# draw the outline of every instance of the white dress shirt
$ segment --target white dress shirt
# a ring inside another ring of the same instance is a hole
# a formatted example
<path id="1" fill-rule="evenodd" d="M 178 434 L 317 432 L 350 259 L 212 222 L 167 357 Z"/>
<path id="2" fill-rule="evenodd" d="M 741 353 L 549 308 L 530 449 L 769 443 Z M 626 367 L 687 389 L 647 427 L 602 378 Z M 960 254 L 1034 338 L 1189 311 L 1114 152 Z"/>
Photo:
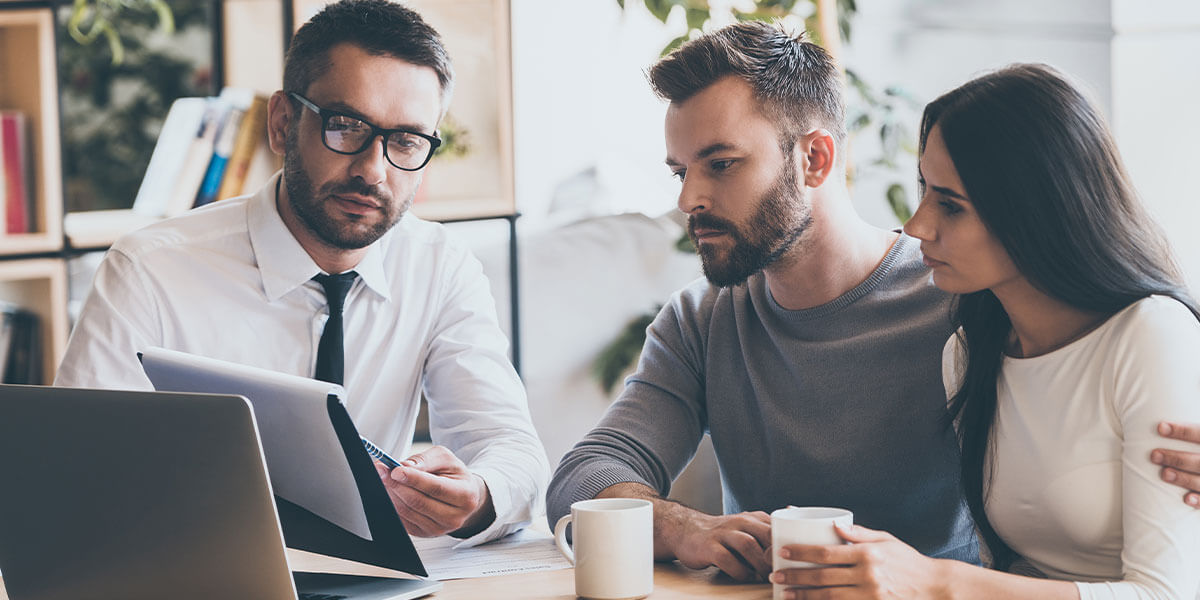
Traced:
<path id="1" fill-rule="evenodd" d="M 432 441 L 450 449 L 487 483 L 498 516 L 492 526 L 467 541 L 474 544 L 514 532 L 540 513 L 549 464 L 529 416 L 524 388 L 506 356 L 508 341 L 498 326 L 493 299 L 479 262 L 464 248 L 450 241 L 441 225 L 422 221 L 410 214 L 372 245 L 354 270 L 360 275 L 347 296 L 344 313 L 346 407 L 361 433 L 400 459 L 409 454 L 422 391 L 428 400 Z M 311 277 L 322 272 L 286 227 L 275 207 L 276 174 L 257 194 L 222 201 L 126 235 L 112 246 L 98 269 L 55 380 L 55 386 L 152 389 L 135 355 L 139 350 L 157 346 L 308 377 L 314 374 L 317 348 L 328 314 L 324 291 Z"/>
<path id="2" fill-rule="evenodd" d="M 1183 490 L 1162 481 L 1149 455 L 1155 447 L 1195 450 L 1191 445 L 1157 436 L 1158 421 L 1200 422 L 1200 324 L 1184 305 L 1168 297 L 1153 296 L 1134 303 L 1080 339 L 1044 355 L 1028 358 L 1004 357 L 997 387 L 998 401 L 990 460 L 994 461 L 984 509 L 996 531 L 1014 551 L 1050 578 L 1075 581 L 1082 599 L 1195 599 L 1200 588 L 1200 511 L 1182 503 Z M 946 347 L 944 371 L 948 391 L 957 389 L 958 341 L 953 336 Z"/>

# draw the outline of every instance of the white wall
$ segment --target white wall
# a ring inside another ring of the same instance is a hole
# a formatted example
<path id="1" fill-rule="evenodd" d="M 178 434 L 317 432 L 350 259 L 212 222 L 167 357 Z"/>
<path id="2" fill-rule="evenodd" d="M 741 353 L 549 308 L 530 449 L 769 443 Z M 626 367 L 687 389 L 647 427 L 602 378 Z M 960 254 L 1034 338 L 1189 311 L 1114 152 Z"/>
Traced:
<path id="1" fill-rule="evenodd" d="M 1200 204 L 1192 174 L 1200 170 L 1200 120 L 1195 110 L 1200 93 L 1200 1 L 1186 0 L 861 0 L 845 62 L 878 88 L 897 83 L 925 102 L 985 70 L 1020 61 L 1046 62 L 1072 75 L 1089 88 L 1110 119 L 1135 184 L 1171 239 L 1193 287 L 1200 287 L 1200 237 L 1189 233 L 1200 221 Z M 549 213 L 557 189 L 561 198 L 577 200 L 570 210 L 600 213 L 636 210 L 655 215 L 672 209 L 677 188 L 663 165 L 662 105 L 649 91 L 643 72 L 657 58 L 659 49 L 683 27 L 663 27 L 635 0 L 623 14 L 614 0 L 512 0 L 516 181 L 518 206 L 531 226 Z M 864 172 L 854 187 L 855 205 L 868 221 L 885 226 L 898 225 L 882 198 L 886 182 L 904 181 L 915 200 L 915 158 L 898 173 L 881 178 Z M 878 155 L 875 141 L 864 135 L 853 144 L 861 165 Z M 560 185 L 590 168 L 596 176 Z M 920 110 L 911 115 L 911 129 L 916 130 Z"/>
<path id="2" fill-rule="evenodd" d="M 622 13 L 615 0 L 511 0 L 516 192 L 524 223 L 531 224 L 548 215 L 557 189 L 561 205 L 552 207 L 571 214 L 600 214 L 638 210 L 654 216 L 674 208 L 675 186 L 664 163 L 663 122 L 666 107 L 651 94 L 643 72 L 658 58 L 660 50 L 673 36 L 640 5 Z"/>

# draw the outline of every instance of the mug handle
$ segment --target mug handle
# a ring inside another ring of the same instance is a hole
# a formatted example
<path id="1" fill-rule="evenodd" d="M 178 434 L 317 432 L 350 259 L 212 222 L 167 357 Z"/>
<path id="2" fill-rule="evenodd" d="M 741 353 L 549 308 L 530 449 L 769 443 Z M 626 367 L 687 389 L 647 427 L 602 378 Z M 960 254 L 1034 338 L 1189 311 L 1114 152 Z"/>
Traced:
<path id="1" fill-rule="evenodd" d="M 572 519 L 572 514 L 567 514 L 560 518 L 557 522 L 554 528 L 554 537 L 556 546 L 562 555 L 574 566 L 575 564 L 575 554 L 566 541 L 566 530 Z"/>

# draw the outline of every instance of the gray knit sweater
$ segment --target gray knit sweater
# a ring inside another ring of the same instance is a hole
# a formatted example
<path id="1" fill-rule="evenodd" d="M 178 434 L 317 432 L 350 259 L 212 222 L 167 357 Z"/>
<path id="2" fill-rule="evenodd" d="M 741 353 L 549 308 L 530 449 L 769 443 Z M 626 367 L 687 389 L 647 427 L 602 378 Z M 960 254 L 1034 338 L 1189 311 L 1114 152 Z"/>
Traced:
<path id="1" fill-rule="evenodd" d="M 958 449 L 952 431 L 944 426 L 946 402 L 940 376 L 941 350 L 951 331 L 948 296 L 933 286 L 914 239 L 902 235 L 873 274 L 860 285 L 826 305 L 799 311 L 785 310 L 773 300 L 761 272 L 739 286 L 720 290 L 701 279 L 676 294 L 651 324 L 638 369 L 596 428 L 563 457 L 548 491 L 547 507 L 550 524 L 569 511 L 571 502 L 590 498 L 616 482 L 640 482 L 666 495 L 675 476 L 687 465 L 704 433 L 710 433 L 720 466 L 725 513 L 774 509 L 790 505 L 831 506 L 853 510 L 856 524 L 890 531 L 925 554 L 977 562 L 977 542 L 960 490 Z"/>

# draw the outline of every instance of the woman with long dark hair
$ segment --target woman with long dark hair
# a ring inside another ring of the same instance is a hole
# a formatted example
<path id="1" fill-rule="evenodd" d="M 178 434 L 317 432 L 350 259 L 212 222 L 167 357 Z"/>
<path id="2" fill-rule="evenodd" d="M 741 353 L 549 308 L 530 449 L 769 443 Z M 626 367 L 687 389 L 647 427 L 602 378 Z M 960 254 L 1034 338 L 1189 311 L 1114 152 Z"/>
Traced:
<path id="1" fill-rule="evenodd" d="M 1200 421 L 1200 308 L 1184 287 L 1165 242 L 1136 197 L 1104 120 L 1087 98 L 1054 69 L 1025 63 L 984 75 L 940 97 L 926 107 L 921 130 L 921 205 L 904 230 L 918 239 L 936 286 L 957 295 L 953 317 L 960 329 L 946 344 L 943 372 L 962 449 L 962 479 L 968 504 L 992 559 L 992 570 L 922 556 L 889 534 L 858 527 L 841 534 L 852 546 L 792 546 L 790 558 L 837 566 L 776 572 L 771 579 L 825 590 L 793 590 L 796 598 L 1167 598 L 1192 600 L 1200 589 L 1200 512 L 1180 502 L 1177 490 L 1161 480 L 1148 455 L 1162 440 L 1155 435 L 1159 421 Z"/>

